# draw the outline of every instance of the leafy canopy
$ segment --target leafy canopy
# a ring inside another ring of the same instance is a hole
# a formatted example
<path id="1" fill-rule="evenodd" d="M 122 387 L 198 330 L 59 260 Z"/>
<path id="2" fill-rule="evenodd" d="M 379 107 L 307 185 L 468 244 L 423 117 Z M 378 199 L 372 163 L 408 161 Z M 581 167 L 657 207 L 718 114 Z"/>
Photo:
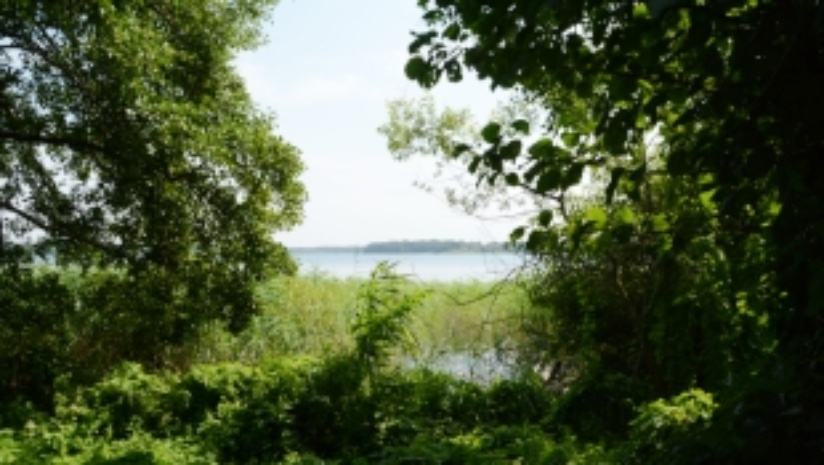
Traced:
<path id="1" fill-rule="evenodd" d="M 251 286 L 271 271 L 291 271 L 295 265 L 271 235 L 300 221 L 305 192 L 297 177 L 303 169 L 295 148 L 273 133 L 273 117 L 255 108 L 231 62 L 236 53 L 260 43 L 259 27 L 275 0 L 187 1 L 127 1 L 95 0 L 79 2 L 24 0 L 0 4 L 0 272 L 16 276 L 33 249 L 55 255 L 59 264 L 115 268 L 123 272 L 100 286 L 111 289 L 110 298 L 98 292 L 97 303 L 149 319 L 148 327 L 169 328 L 162 340 L 178 339 L 206 318 L 221 318 L 240 328 L 255 310 Z"/>

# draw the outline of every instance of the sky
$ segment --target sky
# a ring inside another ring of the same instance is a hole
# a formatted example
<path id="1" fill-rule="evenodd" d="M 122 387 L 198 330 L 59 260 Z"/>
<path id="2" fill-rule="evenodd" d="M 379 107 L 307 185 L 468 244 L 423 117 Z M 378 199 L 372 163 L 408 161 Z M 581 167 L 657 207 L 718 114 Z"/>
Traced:
<path id="1" fill-rule="evenodd" d="M 493 215 L 493 219 L 479 220 L 453 208 L 437 192 L 428 193 L 414 186 L 414 181 L 432 179 L 435 167 L 425 162 L 400 162 L 393 160 L 377 128 L 387 120 L 386 103 L 392 99 L 421 97 L 425 92 L 406 78 L 403 71 L 412 30 L 423 30 L 420 11 L 413 0 L 281 0 L 265 28 L 267 43 L 255 50 L 241 54 L 234 63 L 259 107 L 275 112 L 277 123 L 276 132 L 300 149 L 306 170 L 301 177 L 308 193 L 303 222 L 292 230 L 278 234 L 276 238 L 289 247 L 332 245 L 360 245 L 377 241 L 409 239 L 455 239 L 486 242 L 505 240 L 518 222 Z M 439 104 L 471 109 L 482 121 L 502 97 L 491 92 L 488 84 L 469 79 L 459 84 L 442 83 L 433 95 Z"/>

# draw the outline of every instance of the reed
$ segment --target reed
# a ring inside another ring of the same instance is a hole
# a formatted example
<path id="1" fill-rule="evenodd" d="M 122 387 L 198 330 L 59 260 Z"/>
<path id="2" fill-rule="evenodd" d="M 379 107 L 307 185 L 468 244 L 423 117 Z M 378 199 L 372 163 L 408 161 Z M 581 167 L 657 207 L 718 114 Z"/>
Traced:
<path id="1" fill-rule="evenodd" d="M 244 363 L 257 363 L 266 358 L 287 355 L 323 356 L 351 348 L 354 342 L 350 330 L 358 309 L 358 293 L 366 280 L 354 278 L 343 279 L 316 272 L 307 275 L 274 278 L 258 288 L 258 297 L 264 311 L 254 318 L 249 328 L 236 335 L 229 334 L 224 328 L 213 325 L 206 328 L 200 338 L 195 355 L 195 362 L 237 361 Z M 409 317 L 407 331 L 412 348 L 410 356 L 423 360 L 452 352 L 478 352 L 490 349 L 505 343 L 508 335 L 513 334 L 526 299 L 523 291 L 516 282 L 494 283 L 474 281 L 440 282 L 407 281 L 408 291 L 424 291 L 426 296 Z"/>

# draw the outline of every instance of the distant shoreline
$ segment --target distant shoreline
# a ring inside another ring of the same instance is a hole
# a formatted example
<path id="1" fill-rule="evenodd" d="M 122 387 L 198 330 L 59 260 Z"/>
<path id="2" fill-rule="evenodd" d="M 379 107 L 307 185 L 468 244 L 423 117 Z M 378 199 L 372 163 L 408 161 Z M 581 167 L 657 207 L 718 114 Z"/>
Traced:
<path id="1" fill-rule="evenodd" d="M 517 252 L 512 246 L 506 243 L 487 243 L 451 240 L 431 240 L 415 241 L 409 240 L 407 241 L 391 241 L 373 242 L 363 246 L 327 246 L 305 247 L 288 247 L 289 252 L 304 253 L 352 253 L 375 254 L 461 254 L 499 252 L 510 253 Z"/>

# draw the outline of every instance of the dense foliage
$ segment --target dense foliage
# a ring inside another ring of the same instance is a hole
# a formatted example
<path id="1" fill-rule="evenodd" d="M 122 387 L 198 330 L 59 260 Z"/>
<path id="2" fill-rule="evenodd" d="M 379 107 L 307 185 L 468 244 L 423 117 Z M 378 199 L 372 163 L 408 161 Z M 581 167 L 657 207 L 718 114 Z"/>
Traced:
<path id="1" fill-rule="evenodd" d="M 452 155 L 469 160 L 468 170 L 492 184 L 499 179 L 555 203 L 536 216 L 533 226 L 513 231 L 513 238 L 547 260 L 535 289 L 536 301 L 543 304 L 544 336 L 550 355 L 572 358 L 579 375 L 568 396 L 579 430 L 592 432 L 593 425 L 579 423 L 586 413 L 613 434 L 626 435 L 627 421 L 610 422 L 610 410 L 592 411 L 584 399 L 613 398 L 611 405 L 675 395 L 695 386 L 716 393 L 720 402 L 710 428 L 661 440 L 651 458 L 666 463 L 821 460 L 824 455 L 821 426 L 824 415 L 822 356 L 824 197 L 822 171 L 814 161 L 822 152 L 824 59 L 824 5 L 819 1 L 691 1 L 653 0 L 646 2 L 420 0 L 428 29 L 415 34 L 406 73 L 427 88 L 444 78 L 459 82 L 467 69 L 501 87 L 512 88 L 547 109 L 550 121 L 537 126 L 520 119 L 505 127 L 494 121 L 479 131 L 483 142 L 456 144 Z M 568 205 L 569 195 L 582 181 L 603 179 L 601 194 L 584 207 Z"/>
<path id="2" fill-rule="evenodd" d="M 227 362 L 200 365 L 184 372 L 148 373 L 137 364 L 125 363 L 91 386 L 79 387 L 66 382 L 59 387 L 54 414 L 43 414 L 23 401 L 7 406 L 0 415 L 0 463 L 140 464 L 293 463 L 516 463 L 571 464 L 644 462 L 654 458 L 671 459 L 672 453 L 666 446 L 673 438 L 692 439 L 695 432 L 705 431 L 716 405 L 712 396 L 698 389 L 648 404 L 632 415 L 630 438 L 619 447 L 607 447 L 601 441 L 583 442 L 567 429 L 569 396 L 549 395 L 541 378 L 531 375 L 480 384 L 424 369 L 410 369 L 393 362 L 394 355 L 402 354 L 410 319 L 426 294 L 382 264 L 359 289 L 350 329 L 354 344 L 321 357 L 272 357 L 251 365 Z M 600 393 L 618 396 L 613 383 Z"/>
<path id="3" fill-rule="evenodd" d="M 407 334 L 405 328 L 413 310 L 417 310 L 424 294 L 386 266 L 379 266 L 359 291 L 350 328 L 354 343 L 350 348 L 326 353 L 325 358 L 275 357 L 254 366 L 223 362 L 199 366 L 180 374 L 149 374 L 137 364 L 124 364 L 95 385 L 81 388 L 61 387 L 54 415 L 43 415 L 20 403 L 4 410 L 0 416 L 0 463 L 144 463 L 148 464 L 279 463 L 485 463 L 502 460 L 525 460 L 531 463 L 566 463 L 569 458 L 604 455 L 600 448 L 578 449 L 572 439 L 560 436 L 555 440 L 547 434 L 545 420 L 551 416 L 551 402 L 538 378 L 507 380 L 484 386 L 425 370 L 408 370 L 390 362 Z"/>
<path id="4" fill-rule="evenodd" d="M 231 63 L 234 54 L 258 43 L 258 26 L 274 1 L 103 1 L 64 2 L 24 0 L 0 4 L 0 290 L 0 402 L 31 391 L 48 390 L 56 374 L 85 364 L 137 360 L 156 367 L 168 364 L 167 349 L 182 344 L 205 321 L 219 319 L 240 330 L 257 310 L 253 285 L 272 272 L 290 272 L 294 267 L 284 249 L 272 239 L 272 232 L 294 225 L 300 218 L 304 192 L 296 177 L 302 169 L 296 149 L 273 134 L 273 118 L 256 109 Z M 71 284 L 47 270 L 33 271 L 38 253 L 41 261 L 84 270 Z M 85 348 L 66 340 L 66 327 L 79 331 Z"/>

